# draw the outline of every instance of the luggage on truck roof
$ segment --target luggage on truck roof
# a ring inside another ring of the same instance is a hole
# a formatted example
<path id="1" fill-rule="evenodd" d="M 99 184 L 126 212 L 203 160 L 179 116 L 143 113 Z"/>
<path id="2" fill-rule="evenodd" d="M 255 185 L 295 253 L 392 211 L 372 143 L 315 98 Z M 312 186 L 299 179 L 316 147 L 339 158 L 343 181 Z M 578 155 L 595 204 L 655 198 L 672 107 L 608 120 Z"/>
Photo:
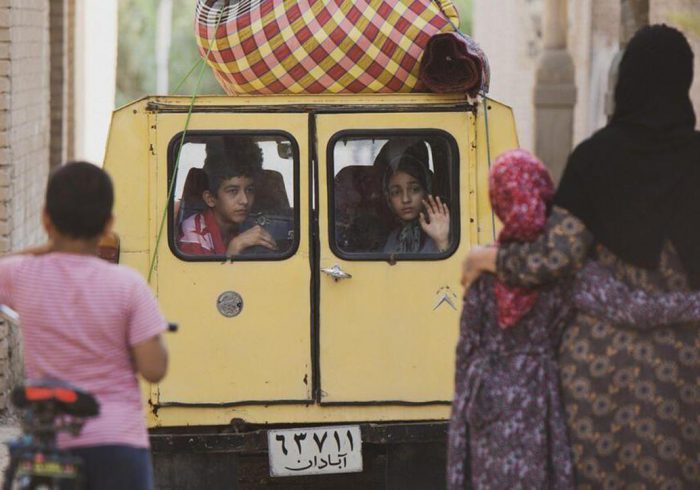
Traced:
<path id="1" fill-rule="evenodd" d="M 195 23 L 196 37 L 199 48 L 220 84 L 229 95 L 352 93 L 386 93 L 443 91 L 460 91 L 475 95 L 479 90 L 488 91 L 488 63 L 484 54 L 472 39 L 458 31 L 459 17 L 452 0 L 309 0 L 303 3 L 292 0 L 198 0 Z M 428 73 L 420 69 L 425 50 L 431 54 Z"/>

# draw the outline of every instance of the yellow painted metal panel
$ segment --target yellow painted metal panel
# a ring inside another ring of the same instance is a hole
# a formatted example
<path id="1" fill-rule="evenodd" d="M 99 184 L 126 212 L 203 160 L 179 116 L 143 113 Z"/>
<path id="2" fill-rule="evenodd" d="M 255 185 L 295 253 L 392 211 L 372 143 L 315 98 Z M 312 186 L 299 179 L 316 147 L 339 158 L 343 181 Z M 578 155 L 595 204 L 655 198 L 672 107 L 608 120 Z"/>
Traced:
<path id="1" fill-rule="evenodd" d="M 239 406 L 222 408 L 206 407 L 159 407 L 157 417 L 149 410 L 148 419 L 149 427 L 158 427 L 200 425 L 229 425 L 232 419 L 241 419 L 252 424 L 322 424 L 356 422 L 420 421 L 433 420 L 444 420 L 449 417 L 450 408 L 449 404 L 418 406 L 381 405 L 359 406 L 323 406 L 311 404 L 304 405 Z"/>
<path id="2" fill-rule="evenodd" d="M 490 166 L 499 154 L 507 150 L 519 147 L 514 116 L 511 108 L 493 99 L 485 99 L 486 105 L 483 100 L 478 107 L 478 117 L 474 120 L 476 135 L 474 141 L 473 150 L 479 163 L 477 167 L 477 191 L 482 198 L 478 200 L 479 243 L 489 243 L 493 241 L 500 225 L 492 212 L 488 195 L 488 175 Z"/>
<path id="3" fill-rule="evenodd" d="M 114 207 L 115 229 L 120 235 L 122 252 L 147 252 L 150 238 L 149 215 L 149 191 L 150 187 L 148 158 L 149 150 L 148 120 L 144 103 L 138 103 L 118 111 L 113 114 L 106 150 L 104 167 L 115 183 L 115 203 Z"/>
<path id="4" fill-rule="evenodd" d="M 148 252 L 128 252 L 122 251 L 120 254 L 120 264 L 130 267 L 136 270 L 145 275 L 148 268 L 149 259 L 150 259 Z"/>
<path id="5" fill-rule="evenodd" d="M 160 241 L 156 276 L 159 301 L 167 317 L 180 325 L 180 330 L 169 339 L 171 362 L 167 379 L 158 386 L 159 403 L 220 403 L 246 401 L 306 400 L 311 397 L 310 292 L 308 211 L 308 153 L 306 147 L 308 136 L 308 122 L 306 114 L 193 114 L 189 130 L 283 130 L 293 135 L 300 147 L 300 245 L 296 254 L 289 259 L 269 261 L 237 261 L 233 263 L 184 261 L 174 256 L 168 245 L 166 236 Z M 157 121 L 155 197 L 156 217 L 162 215 L 167 193 L 167 147 L 174 136 L 183 130 L 186 116 L 182 114 L 158 114 Z M 218 295 L 229 290 L 238 292 L 242 296 L 244 305 L 240 315 L 232 318 L 223 317 L 216 308 Z M 156 237 L 159 223 L 154 220 L 151 227 L 151 236 Z"/>
<path id="6" fill-rule="evenodd" d="M 214 106 L 239 107 L 260 107 L 276 105 L 298 108 L 311 105 L 357 105 L 390 106 L 413 105 L 418 104 L 429 105 L 467 103 L 466 97 L 460 94 L 403 93 L 405 94 L 320 94 L 294 95 L 287 94 L 240 96 L 198 96 L 196 103 L 198 107 Z M 156 104 L 177 105 L 187 108 L 192 97 L 176 96 L 154 96 L 140 100 Z"/>

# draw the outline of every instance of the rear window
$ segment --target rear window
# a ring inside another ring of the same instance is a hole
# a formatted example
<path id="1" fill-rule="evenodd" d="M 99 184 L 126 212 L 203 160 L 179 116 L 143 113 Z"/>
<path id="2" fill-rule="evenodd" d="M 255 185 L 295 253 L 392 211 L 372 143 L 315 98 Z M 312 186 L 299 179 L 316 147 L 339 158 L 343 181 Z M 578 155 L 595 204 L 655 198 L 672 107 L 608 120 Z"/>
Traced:
<path id="1" fill-rule="evenodd" d="M 441 131 L 427 130 L 404 132 L 388 131 L 344 132 L 337 135 L 330 141 L 328 149 L 329 201 L 332 205 L 329 215 L 331 249 L 340 257 L 349 260 L 433 260 L 447 257 L 456 250 L 459 242 L 459 157 L 456 143 L 450 135 Z"/>
<path id="2" fill-rule="evenodd" d="M 220 261 L 227 258 L 238 260 L 280 260 L 293 255 L 298 245 L 298 147 L 291 135 L 281 132 L 187 132 L 178 163 L 177 156 L 183 134 L 176 135 L 169 145 L 169 180 L 174 186 L 170 209 L 169 244 L 174 254 L 183 260 L 204 261 Z"/>

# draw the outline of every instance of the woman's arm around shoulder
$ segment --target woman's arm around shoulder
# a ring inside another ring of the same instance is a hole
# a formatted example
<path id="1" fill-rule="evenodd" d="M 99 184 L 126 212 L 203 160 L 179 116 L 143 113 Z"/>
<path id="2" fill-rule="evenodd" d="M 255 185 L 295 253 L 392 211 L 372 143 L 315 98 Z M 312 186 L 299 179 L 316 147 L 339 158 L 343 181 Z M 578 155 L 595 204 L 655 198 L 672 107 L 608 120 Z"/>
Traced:
<path id="1" fill-rule="evenodd" d="M 578 275 L 575 284 L 573 294 L 574 303 L 579 310 L 615 324 L 620 324 L 643 329 L 677 323 L 700 321 L 700 292 L 648 293 L 639 289 L 634 289 L 615 278 L 611 272 L 599 263 L 592 261 L 584 267 Z"/>
<path id="2" fill-rule="evenodd" d="M 548 219 L 544 232 L 534 242 L 516 242 L 486 247 L 474 247 L 463 262 L 462 277 L 462 285 L 466 288 L 483 272 L 496 273 L 502 281 L 511 286 L 526 287 L 535 287 L 545 285 L 564 277 L 571 276 L 582 267 L 593 243 L 593 236 L 586 228 L 584 223 L 566 210 L 555 206 Z"/>
<path id="3" fill-rule="evenodd" d="M 536 241 L 524 243 L 510 243 L 499 246 L 496 261 L 496 273 L 503 282 L 512 286 L 535 287 L 548 284 L 564 277 L 570 277 L 583 266 L 594 240 L 592 235 L 586 228 L 584 223 L 565 209 L 554 206 L 543 233 Z"/>

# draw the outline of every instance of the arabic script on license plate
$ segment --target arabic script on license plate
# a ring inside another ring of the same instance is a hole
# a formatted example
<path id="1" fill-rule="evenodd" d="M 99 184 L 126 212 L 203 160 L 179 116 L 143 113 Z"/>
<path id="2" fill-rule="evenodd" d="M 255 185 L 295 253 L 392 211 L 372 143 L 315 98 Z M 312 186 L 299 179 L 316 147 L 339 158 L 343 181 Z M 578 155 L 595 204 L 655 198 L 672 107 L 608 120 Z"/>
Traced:
<path id="1" fill-rule="evenodd" d="M 358 472 L 362 472 L 362 451 L 361 432 L 359 426 L 329 426 L 292 429 L 268 430 L 268 446 L 270 470 L 270 475 L 274 477 Z"/>

